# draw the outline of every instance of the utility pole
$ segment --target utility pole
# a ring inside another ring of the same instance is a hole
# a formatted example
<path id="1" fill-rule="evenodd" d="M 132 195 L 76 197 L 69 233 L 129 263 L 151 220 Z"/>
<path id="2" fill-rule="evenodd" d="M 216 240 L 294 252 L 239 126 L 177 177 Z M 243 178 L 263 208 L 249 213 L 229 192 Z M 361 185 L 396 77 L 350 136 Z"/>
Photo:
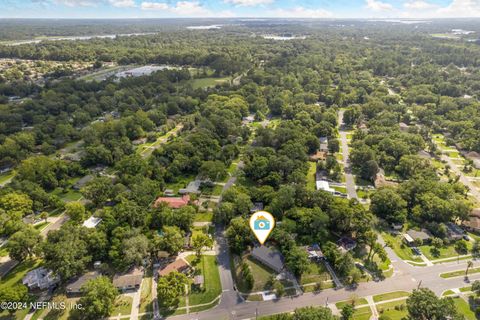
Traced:
<path id="1" fill-rule="evenodd" d="M 419 289 L 422 283 L 422 280 L 420 280 L 418 285 L 417 289 Z"/>

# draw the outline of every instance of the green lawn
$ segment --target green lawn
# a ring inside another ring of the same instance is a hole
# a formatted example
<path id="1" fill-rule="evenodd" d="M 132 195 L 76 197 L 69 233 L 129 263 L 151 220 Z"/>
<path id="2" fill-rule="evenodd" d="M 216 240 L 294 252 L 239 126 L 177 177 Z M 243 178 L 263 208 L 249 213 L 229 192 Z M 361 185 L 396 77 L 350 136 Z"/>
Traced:
<path id="1" fill-rule="evenodd" d="M 308 270 L 303 274 L 301 278 L 300 283 L 302 285 L 313 283 L 317 283 L 319 282 L 331 280 L 330 274 L 328 272 L 323 264 L 314 262 L 310 262 L 308 268 Z"/>
<path id="2" fill-rule="evenodd" d="M 442 295 L 443 296 L 453 295 L 454 293 L 454 291 L 452 290 L 447 290 L 443 292 Z"/>
<path id="3" fill-rule="evenodd" d="M 355 302 L 354 304 L 355 306 L 364 305 L 368 304 L 367 300 L 364 298 L 360 298 L 356 297 L 358 298 L 354 298 Z M 352 304 L 352 299 L 348 300 L 339 302 L 336 303 L 336 307 L 339 309 L 342 309 L 344 305 L 348 304 Z"/>
<path id="4" fill-rule="evenodd" d="M 7 181 L 15 176 L 15 172 L 14 171 L 10 171 L 10 172 L 0 174 L 0 184 L 1 184 Z"/>
<path id="5" fill-rule="evenodd" d="M 346 187 L 340 186 L 332 186 L 330 187 L 337 191 L 345 194 L 347 193 Z"/>
<path id="6" fill-rule="evenodd" d="M 147 276 L 149 277 L 144 277 L 142 284 L 141 291 L 140 305 L 139 312 L 140 313 L 150 312 L 152 309 L 152 303 L 153 299 L 152 294 L 152 280 L 153 280 L 151 276 Z"/>
<path id="7" fill-rule="evenodd" d="M 396 292 L 391 292 L 383 294 L 381 294 L 373 296 L 374 303 L 375 302 L 379 302 L 394 299 L 402 297 L 406 297 L 409 296 L 410 293 L 409 293 L 405 291 L 394 291 Z"/>
<path id="8" fill-rule="evenodd" d="M 192 82 L 192 88 L 195 89 L 213 87 L 217 85 L 218 84 L 222 84 L 230 81 L 231 80 L 229 77 L 219 78 L 207 77 L 209 78 L 205 78 L 193 79 Z"/>
<path id="9" fill-rule="evenodd" d="M 202 255 L 199 262 L 194 255 L 192 255 L 187 257 L 187 259 L 192 265 L 196 270 L 197 273 L 204 276 L 204 287 L 202 291 L 196 292 L 194 291 L 189 294 L 189 304 L 194 305 L 208 303 L 215 299 L 216 297 L 220 295 L 222 291 L 221 287 L 220 278 L 218 270 L 218 264 L 215 256 Z"/>
<path id="10" fill-rule="evenodd" d="M 372 315 L 372 313 L 370 307 L 366 306 L 367 307 L 364 307 L 356 309 L 354 314 L 352 320 L 369 320 Z"/>
<path id="11" fill-rule="evenodd" d="M 476 314 L 470 309 L 470 306 L 468 302 L 459 297 L 455 297 L 457 298 L 453 298 L 455 305 L 460 314 L 464 315 L 466 320 L 475 320 L 478 318 L 474 315 Z"/>
<path id="12" fill-rule="evenodd" d="M 306 186 L 307 190 L 312 190 L 312 191 L 316 189 L 316 162 L 311 162 L 310 160 L 309 165 L 309 169 L 307 175 L 307 184 Z"/>
<path id="13" fill-rule="evenodd" d="M 46 222 L 44 221 L 42 222 L 41 222 L 37 224 L 34 225 L 34 228 L 37 230 L 41 230 L 45 228 L 49 223 L 50 222 Z"/>
<path id="14" fill-rule="evenodd" d="M 408 312 L 406 308 L 406 304 L 404 299 L 404 301 L 397 301 L 381 304 L 377 304 L 376 306 L 377 310 L 380 315 L 384 315 L 390 317 L 387 319 L 396 320 L 400 320 L 407 316 Z"/>
<path id="15" fill-rule="evenodd" d="M 166 189 L 171 189 L 175 192 L 173 193 L 178 193 L 178 190 L 182 188 L 185 188 L 189 182 L 194 180 L 195 179 L 195 175 L 184 175 L 180 176 L 177 176 L 175 181 L 169 182 L 166 183 L 165 188 Z"/>
<path id="16" fill-rule="evenodd" d="M 82 194 L 79 192 L 69 188 L 64 193 L 62 188 L 56 188 L 52 193 L 52 194 L 57 196 L 65 202 L 69 202 L 81 200 Z"/>
<path id="17" fill-rule="evenodd" d="M 459 270 L 445 273 L 441 273 L 440 276 L 443 278 L 449 278 L 461 276 L 464 276 L 465 274 L 466 269 L 461 269 L 463 270 Z M 476 267 L 478 268 L 471 268 L 468 273 L 469 274 L 479 273 L 480 271 L 480 267 Z"/>
<path id="18" fill-rule="evenodd" d="M 459 255 L 455 249 L 453 244 L 439 248 L 440 254 L 438 257 L 432 255 L 431 250 L 434 247 L 429 245 L 424 245 L 419 247 L 421 251 L 428 259 L 432 260 L 446 258 L 456 257 Z M 473 245 L 471 241 L 467 241 L 467 244 L 468 250 L 472 250 L 471 249 Z"/>
<path id="19" fill-rule="evenodd" d="M 212 222 L 213 218 L 213 214 L 212 212 L 204 211 L 205 212 L 200 212 L 195 215 L 194 220 L 196 222 Z"/>
<path id="20" fill-rule="evenodd" d="M 131 314 L 132 304 L 132 297 L 123 295 L 119 295 L 115 301 L 115 302 L 113 310 L 111 314 L 111 316 L 116 316 L 120 314 L 123 315 L 129 315 Z"/>
<path id="21" fill-rule="evenodd" d="M 239 290 L 244 293 L 262 291 L 271 289 L 271 286 L 269 285 L 269 281 L 272 275 L 277 275 L 274 271 L 267 267 L 261 264 L 249 256 L 243 258 L 243 261 L 249 265 L 251 271 L 254 278 L 254 284 L 252 290 L 248 290 L 245 282 L 241 275 L 240 265 L 233 266 L 235 273 L 234 275 L 237 286 Z"/>

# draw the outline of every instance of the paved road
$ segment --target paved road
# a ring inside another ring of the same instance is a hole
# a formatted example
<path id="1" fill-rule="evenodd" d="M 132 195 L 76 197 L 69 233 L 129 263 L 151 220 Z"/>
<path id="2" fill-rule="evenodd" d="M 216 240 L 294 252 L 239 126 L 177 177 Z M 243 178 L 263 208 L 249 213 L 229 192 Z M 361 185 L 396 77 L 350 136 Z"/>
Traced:
<path id="1" fill-rule="evenodd" d="M 453 172 L 460 177 L 460 182 L 462 183 L 469 188 L 469 193 L 474 197 L 480 202 L 480 193 L 476 187 L 460 169 L 453 161 L 451 158 L 444 154 L 441 154 L 441 159 L 445 161 L 450 167 Z"/>
<path id="2" fill-rule="evenodd" d="M 244 302 L 233 290 L 233 282 L 230 270 L 228 248 L 223 233 L 223 229 L 219 228 L 217 232 L 217 241 L 221 250 L 218 258 L 223 292 L 220 304 L 211 310 L 193 314 L 171 317 L 173 319 L 183 320 L 192 319 L 204 320 L 229 319 L 254 319 L 258 316 L 268 315 L 292 311 L 296 308 L 308 306 L 324 306 L 349 299 L 353 294 L 360 297 L 372 296 L 393 291 L 411 291 L 420 286 L 429 288 L 439 295 L 447 289 L 466 287 L 468 283 L 463 276 L 447 279 L 440 278 L 441 273 L 459 270 L 466 270 L 468 261 L 462 260 L 423 267 L 412 266 L 399 258 L 391 248 L 387 247 L 385 249 L 392 263 L 394 270 L 393 276 L 382 281 L 373 281 L 361 283 L 356 288 L 328 289 L 324 290 L 319 293 L 306 293 L 296 297 L 283 298 L 278 300 L 257 302 Z M 354 178 L 350 170 L 348 159 L 349 152 L 344 127 L 340 126 L 340 132 L 346 179 L 347 191 L 350 198 L 357 198 Z M 480 280 L 480 274 L 471 274 L 468 281 Z M 339 111 L 339 123 L 343 125 L 343 111 Z M 480 266 L 480 262 L 475 262 L 474 267 Z M 379 242 L 385 243 L 380 237 Z"/>
<path id="3" fill-rule="evenodd" d="M 343 159 L 347 193 L 348 197 L 351 198 L 358 199 L 355 186 L 355 180 L 351 170 L 349 159 L 349 150 L 347 138 L 347 133 L 345 130 L 345 125 L 343 121 L 344 110 L 340 110 L 338 114 L 339 131 L 340 137 L 340 141 L 342 148 L 342 153 Z"/>

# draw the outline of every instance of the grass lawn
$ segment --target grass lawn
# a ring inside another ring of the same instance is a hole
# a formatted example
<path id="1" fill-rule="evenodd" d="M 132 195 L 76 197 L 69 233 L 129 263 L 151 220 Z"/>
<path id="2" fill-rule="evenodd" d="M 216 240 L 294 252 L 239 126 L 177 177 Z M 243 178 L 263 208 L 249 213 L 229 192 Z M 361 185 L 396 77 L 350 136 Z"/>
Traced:
<path id="1" fill-rule="evenodd" d="M 383 294 L 381 294 L 373 296 L 373 298 L 374 302 L 378 302 L 383 301 L 394 299 L 402 297 L 406 297 L 410 295 L 411 294 L 405 291 L 394 291 L 396 292 L 391 292 Z"/>
<path id="2" fill-rule="evenodd" d="M 455 305 L 460 314 L 464 315 L 466 320 L 475 320 L 478 318 L 474 315 L 476 314 L 470 309 L 470 304 L 461 298 L 457 297 L 455 298 L 453 298 Z"/>
<path id="3" fill-rule="evenodd" d="M 309 264 L 308 269 L 302 276 L 300 283 L 302 285 L 313 283 L 317 283 L 319 282 L 331 280 L 330 274 L 328 272 L 323 264 L 314 262 L 311 261 Z"/>
<path id="4" fill-rule="evenodd" d="M 178 193 L 178 190 L 182 188 L 185 188 L 189 182 L 194 180 L 195 179 L 195 175 L 181 175 L 183 176 L 176 177 L 176 181 L 168 182 L 166 183 L 165 188 L 166 189 L 171 189 L 175 192 L 173 193 Z"/>
<path id="5" fill-rule="evenodd" d="M 65 202 L 69 202 L 81 200 L 82 194 L 79 192 L 69 188 L 66 192 L 65 191 L 64 193 L 62 188 L 56 188 L 52 193 L 52 194 L 57 196 Z"/>
<path id="6" fill-rule="evenodd" d="M 471 291 L 471 286 L 465 286 L 467 287 L 463 287 L 458 290 L 461 292 L 466 292 Z"/>
<path id="7" fill-rule="evenodd" d="M 360 298 L 356 297 L 358 298 L 354 298 L 344 301 L 338 302 L 337 301 L 336 306 L 339 310 L 343 308 L 344 305 L 348 304 L 352 304 L 352 299 L 354 299 L 354 304 L 355 306 L 364 305 L 368 304 L 367 300 L 364 298 Z"/>
<path id="8" fill-rule="evenodd" d="M 441 296 L 445 296 L 452 295 L 454 294 L 454 291 L 452 290 L 447 290 L 441 294 L 443 295 Z"/>
<path id="9" fill-rule="evenodd" d="M 452 158 L 458 158 L 459 156 L 459 152 L 457 151 L 449 151 L 448 154 L 449 157 Z"/>
<path id="10" fill-rule="evenodd" d="M 452 245 L 445 246 L 439 249 L 440 253 L 441 254 L 437 257 L 438 256 L 433 257 L 430 250 L 434 247 L 429 245 L 424 245 L 419 247 L 421 251 L 428 259 L 432 260 L 445 258 L 456 257 L 460 254 L 455 250 L 453 243 Z M 473 245 L 471 241 L 467 241 L 467 244 L 468 250 L 472 250 L 471 249 Z"/>
<path id="11" fill-rule="evenodd" d="M 47 222 L 43 221 L 43 222 L 38 223 L 34 225 L 34 228 L 37 230 L 41 230 L 45 228 L 45 227 L 51 223 Z"/>
<path id="12" fill-rule="evenodd" d="M 203 290 L 197 292 L 193 291 L 189 294 L 189 304 L 194 305 L 208 303 L 215 299 L 216 297 L 220 295 L 222 291 L 221 287 L 220 278 L 218 270 L 218 265 L 215 256 L 202 255 L 199 262 L 194 255 L 192 255 L 187 257 L 188 263 L 189 261 L 196 270 L 197 273 L 204 276 L 204 286 Z"/>
<path id="13" fill-rule="evenodd" d="M 213 87 L 217 85 L 218 84 L 222 84 L 231 80 L 229 77 L 219 78 L 207 77 L 209 78 L 205 78 L 193 79 L 192 82 L 192 88 L 195 89 Z"/>
<path id="14" fill-rule="evenodd" d="M 352 318 L 352 320 L 369 320 L 372 315 L 372 313 L 370 307 L 366 306 L 355 310 L 355 312 Z"/>
<path id="15" fill-rule="evenodd" d="M 347 191 L 346 187 L 340 186 L 332 186 L 330 187 L 337 191 L 345 194 L 347 193 Z"/>
<path id="16" fill-rule="evenodd" d="M 148 276 L 143 279 L 141 290 L 141 295 L 139 313 L 151 312 L 152 310 L 152 298 L 153 300 L 152 293 L 152 276 Z"/>
<path id="17" fill-rule="evenodd" d="M 356 190 L 358 197 L 365 199 L 369 198 L 370 191 L 361 189 L 358 189 Z"/>
<path id="18" fill-rule="evenodd" d="M 341 153 L 337 153 L 336 152 L 335 157 L 337 160 L 338 161 L 340 162 L 343 161 L 343 155 Z"/>
<path id="19" fill-rule="evenodd" d="M 252 290 L 248 290 L 245 282 L 241 275 L 240 264 L 234 266 L 235 274 L 234 274 L 237 286 L 240 291 L 244 293 L 254 292 L 267 290 L 271 289 L 269 282 L 272 275 L 277 275 L 274 271 L 267 267 L 261 264 L 249 256 L 243 259 L 243 261 L 248 264 L 251 270 L 252 274 L 254 278 L 254 284 Z"/>
<path id="20" fill-rule="evenodd" d="M 213 218 L 213 213 L 211 212 L 206 211 L 204 212 L 200 212 L 195 215 L 194 220 L 196 222 L 212 222 Z"/>
<path id="21" fill-rule="evenodd" d="M 316 189 L 316 176 L 315 178 L 316 172 L 316 163 L 314 162 L 309 162 L 309 169 L 307 175 L 307 184 L 306 186 L 307 190 L 312 190 L 312 191 Z"/>
<path id="22" fill-rule="evenodd" d="M 380 315 L 383 315 L 388 316 L 388 319 L 395 320 L 400 320 L 407 316 L 408 312 L 406 308 L 406 304 L 404 299 L 404 301 L 397 301 L 381 304 L 377 304 L 376 307 Z"/>
<path id="23" fill-rule="evenodd" d="M 465 273 L 466 269 L 461 269 L 463 270 L 459 270 L 440 274 L 440 277 L 445 278 L 449 278 L 461 276 L 465 276 Z M 476 267 L 478 268 L 471 268 L 468 273 L 469 274 L 479 273 L 480 271 L 480 267 Z"/>
<path id="24" fill-rule="evenodd" d="M 15 176 L 15 172 L 13 171 L 9 171 L 11 172 L 8 172 L 0 174 L 0 184 L 5 182 L 14 177 Z"/>
<path id="25" fill-rule="evenodd" d="M 392 248 L 399 257 L 404 260 L 409 260 L 417 262 L 421 262 L 422 260 L 421 258 L 413 254 L 413 253 L 412 249 L 404 244 L 403 244 L 401 236 L 394 236 L 388 233 L 382 232 L 382 235 L 386 242 L 387 241 Z"/>
<path id="26" fill-rule="evenodd" d="M 0 249 L 0 257 L 3 257 L 8 255 L 9 253 L 6 247 L 5 246 L 1 248 Z"/>
<path id="27" fill-rule="evenodd" d="M 114 304 L 114 307 L 111 316 L 116 316 L 120 314 L 123 315 L 129 315 L 131 314 L 132 304 L 132 297 L 123 295 L 119 295 L 121 296 L 118 296 Z"/>

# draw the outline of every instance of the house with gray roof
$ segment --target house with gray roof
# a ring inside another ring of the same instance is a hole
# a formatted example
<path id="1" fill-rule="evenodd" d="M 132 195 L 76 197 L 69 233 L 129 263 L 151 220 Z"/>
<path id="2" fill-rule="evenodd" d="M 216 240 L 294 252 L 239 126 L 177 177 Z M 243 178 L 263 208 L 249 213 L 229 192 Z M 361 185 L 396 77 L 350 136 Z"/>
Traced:
<path id="1" fill-rule="evenodd" d="M 278 273 L 282 272 L 285 268 L 283 255 L 277 250 L 264 246 L 255 247 L 251 252 L 251 255 L 254 259 Z"/>

